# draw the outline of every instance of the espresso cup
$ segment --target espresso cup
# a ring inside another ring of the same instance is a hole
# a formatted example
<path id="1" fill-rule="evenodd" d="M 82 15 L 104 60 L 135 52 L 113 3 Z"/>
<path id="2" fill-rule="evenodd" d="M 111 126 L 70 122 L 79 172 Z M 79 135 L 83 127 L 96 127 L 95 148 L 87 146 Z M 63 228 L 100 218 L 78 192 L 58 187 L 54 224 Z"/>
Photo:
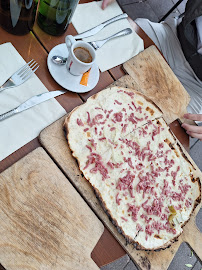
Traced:
<path id="1" fill-rule="evenodd" d="M 71 74 L 76 76 L 81 75 L 88 71 L 92 66 L 94 63 L 96 58 L 96 54 L 94 49 L 91 45 L 86 42 L 82 41 L 76 41 L 73 36 L 69 35 L 65 37 L 65 42 L 68 49 L 69 53 L 66 64 L 67 69 Z"/>

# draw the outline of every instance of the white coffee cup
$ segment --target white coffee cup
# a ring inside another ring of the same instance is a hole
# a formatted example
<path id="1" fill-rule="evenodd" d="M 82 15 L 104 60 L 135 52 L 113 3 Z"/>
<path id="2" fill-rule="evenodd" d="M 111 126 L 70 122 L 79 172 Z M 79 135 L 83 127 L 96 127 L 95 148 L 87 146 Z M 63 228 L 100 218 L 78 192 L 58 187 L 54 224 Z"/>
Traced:
<path id="1" fill-rule="evenodd" d="M 81 41 L 76 41 L 73 36 L 69 35 L 65 37 L 65 40 L 66 44 L 69 51 L 69 53 L 66 65 L 68 71 L 73 75 L 81 75 L 88 71 L 92 66 L 95 63 L 96 55 L 94 48 L 89 44 L 87 42 Z M 84 51 L 88 51 L 89 55 L 90 53 L 91 59 L 93 61 L 88 62 L 84 62 L 78 59 L 75 55 L 74 50 L 77 48 L 84 48 Z"/>

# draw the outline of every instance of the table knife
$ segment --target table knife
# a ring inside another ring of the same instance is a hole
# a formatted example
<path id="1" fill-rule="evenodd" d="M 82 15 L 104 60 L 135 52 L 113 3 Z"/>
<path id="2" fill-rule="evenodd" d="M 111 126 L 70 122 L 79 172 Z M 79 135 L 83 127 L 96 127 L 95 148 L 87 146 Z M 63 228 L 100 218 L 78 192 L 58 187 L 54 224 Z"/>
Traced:
<path id="1" fill-rule="evenodd" d="M 100 31 L 106 26 L 116 21 L 127 18 L 129 16 L 125 13 L 118 15 L 100 24 L 99 25 L 88 30 L 73 37 L 76 39 L 80 39 L 92 36 L 99 32 Z"/>
<path id="2" fill-rule="evenodd" d="M 1 121 L 10 117 L 14 115 L 30 108 L 41 103 L 50 99 L 54 97 L 56 97 L 67 92 L 68 91 L 62 90 L 56 90 L 58 91 L 53 91 L 40 94 L 32 97 L 17 107 L 7 112 L 0 115 L 0 121 Z"/>

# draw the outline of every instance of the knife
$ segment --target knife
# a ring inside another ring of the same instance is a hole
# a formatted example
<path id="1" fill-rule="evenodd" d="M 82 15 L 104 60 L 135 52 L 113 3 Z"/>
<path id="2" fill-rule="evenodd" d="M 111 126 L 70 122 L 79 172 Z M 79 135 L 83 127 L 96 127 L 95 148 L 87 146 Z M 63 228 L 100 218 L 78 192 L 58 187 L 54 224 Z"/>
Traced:
<path id="1" fill-rule="evenodd" d="M 125 13 L 118 15 L 102 23 L 97 26 L 90 29 L 82 33 L 75 36 L 73 37 L 76 39 L 80 39 L 92 36 L 99 32 L 100 31 L 106 26 L 116 21 L 127 18 L 129 16 Z"/>
<path id="2" fill-rule="evenodd" d="M 30 108 L 41 103 L 50 99 L 54 97 L 56 97 L 67 92 L 68 91 L 62 90 L 56 90 L 58 91 L 53 91 L 40 94 L 32 97 L 17 107 L 7 112 L 0 115 L 0 121 L 1 121 L 10 117 L 14 115 Z"/>

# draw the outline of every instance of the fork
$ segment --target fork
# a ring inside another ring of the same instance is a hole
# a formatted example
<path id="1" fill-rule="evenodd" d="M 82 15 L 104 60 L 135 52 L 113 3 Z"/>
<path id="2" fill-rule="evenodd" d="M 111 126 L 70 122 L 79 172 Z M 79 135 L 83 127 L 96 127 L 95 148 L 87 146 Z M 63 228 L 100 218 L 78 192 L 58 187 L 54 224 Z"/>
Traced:
<path id="1" fill-rule="evenodd" d="M 32 59 L 31 61 L 30 61 L 13 74 L 1 87 L 0 85 L 0 92 L 6 89 L 13 87 L 18 86 L 22 84 L 30 78 L 31 76 L 39 67 L 38 63 Z"/>
<path id="2" fill-rule="evenodd" d="M 103 46 L 104 44 L 110 40 L 115 38 L 118 37 L 124 36 L 132 33 L 132 30 L 129 28 L 125 28 L 127 29 L 124 29 L 107 38 L 103 40 L 102 40 L 87 42 L 96 50 Z"/>

